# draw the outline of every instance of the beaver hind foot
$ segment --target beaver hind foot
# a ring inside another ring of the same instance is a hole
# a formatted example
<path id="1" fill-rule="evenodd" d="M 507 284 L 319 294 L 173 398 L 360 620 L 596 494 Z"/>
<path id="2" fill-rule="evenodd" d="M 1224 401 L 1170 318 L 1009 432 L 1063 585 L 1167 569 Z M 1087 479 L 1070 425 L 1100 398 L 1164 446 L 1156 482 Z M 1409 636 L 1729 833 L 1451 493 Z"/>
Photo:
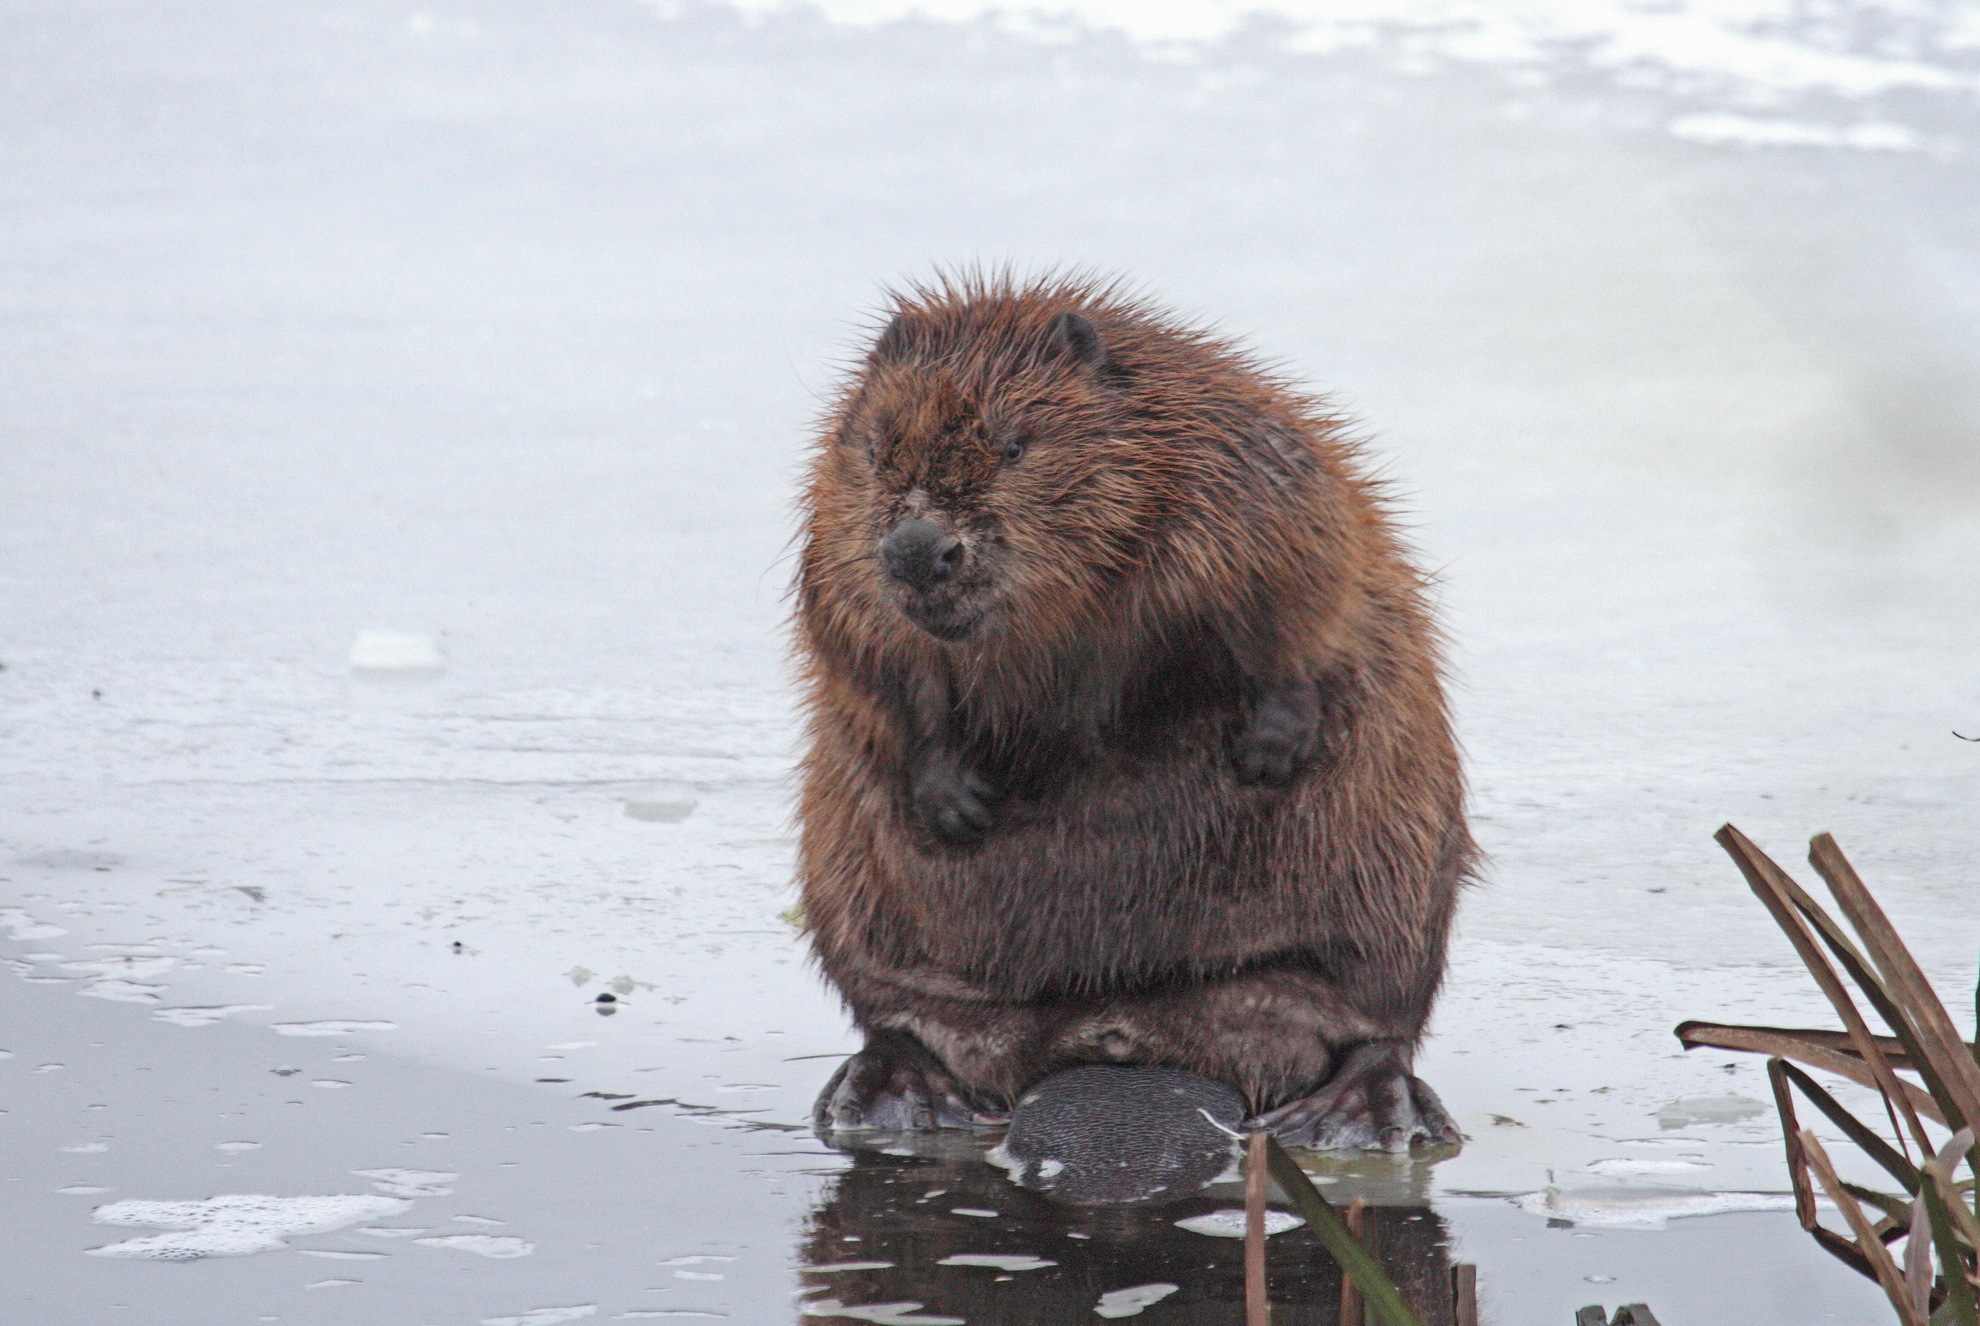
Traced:
<path id="1" fill-rule="evenodd" d="M 1087 1065 L 1054 1073 L 1026 1091 L 1013 1110 L 1007 1138 L 988 1158 L 1010 1170 L 1014 1181 L 1055 1201 L 1075 1205 L 1146 1205 L 1183 1200 L 1232 1171 L 1239 1154 L 1239 1128 L 1245 1113 L 1244 1099 L 1231 1087 L 1191 1073 L 1151 1066 Z"/>
<path id="2" fill-rule="evenodd" d="M 904 1132 L 950 1127 L 980 1127 L 1003 1123 L 1003 1114 L 951 1075 L 938 1058 L 908 1032 L 885 1030 L 870 1033 L 864 1048 L 846 1061 L 824 1087 L 813 1109 L 813 1127 L 827 1142 L 836 1131 L 868 1130 Z"/>
<path id="3" fill-rule="evenodd" d="M 1282 1144 L 1317 1150 L 1377 1150 L 1402 1153 L 1416 1144 L 1451 1145 L 1463 1139 L 1433 1089 L 1410 1073 L 1408 1052 L 1395 1042 L 1372 1041 L 1351 1049 L 1319 1090 L 1274 1109 L 1253 1121 L 1253 1126 L 1269 1129 Z"/>

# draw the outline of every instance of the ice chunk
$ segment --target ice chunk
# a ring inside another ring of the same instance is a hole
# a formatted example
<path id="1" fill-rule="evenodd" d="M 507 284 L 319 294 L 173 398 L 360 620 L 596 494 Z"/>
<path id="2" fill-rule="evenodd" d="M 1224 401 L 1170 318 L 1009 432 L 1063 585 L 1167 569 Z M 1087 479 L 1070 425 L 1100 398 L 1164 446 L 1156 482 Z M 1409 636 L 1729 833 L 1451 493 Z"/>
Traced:
<path id="1" fill-rule="evenodd" d="M 1686 1173 L 1710 1168 L 1704 1162 L 1689 1160 L 1666 1160 L 1626 1157 L 1599 1160 L 1584 1167 L 1591 1173 L 1612 1177 L 1619 1176 Z"/>
<path id="2" fill-rule="evenodd" d="M 235 1013 L 251 1011 L 272 1011 L 274 1006 L 237 1004 L 212 1006 L 183 1006 L 154 1009 L 153 1019 L 184 1027 L 195 1027 L 211 1025 Z"/>
<path id="3" fill-rule="evenodd" d="M 937 1265 L 983 1267 L 1012 1272 L 1034 1270 L 1057 1265 L 1055 1261 L 1028 1255 L 982 1254 L 958 1254 L 938 1260 Z"/>
<path id="4" fill-rule="evenodd" d="M 362 1221 L 400 1213 L 412 1204 L 400 1198 L 363 1195 L 340 1195 L 285 1197 L 248 1194 L 220 1196 L 200 1201 L 121 1201 L 96 1208 L 92 1218 L 101 1224 L 163 1228 L 174 1231 L 88 1249 L 90 1255 L 155 1260 L 184 1261 L 210 1256 L 240 1256 L 286 1248 L 288 1237 L 334 1231 Z"/>
<path id="5" fill-rule="evenodd" d="M 827 1298 L 800 1303 L 800 1315 L 807 1317 L 830 1317 L 870 1322 L 880 1326 L 966 1326 L 966 1318 L 928 1315 L 917 1315 L 923 1303 L 908 1301 L 881 1304 L 843 1305 L 839 1299 Z"/>
<path id="6" fill-rule="evenodd" d="M 16 907 L 0 908 L 0 926 L 8 927 L 11 931 L 10 938 L 16 941 L 53 938 L 69 933 L 62 927 L 36 921 L 24 908 Z"/>
<path id="7" fill-rule="evenodd" d="M 435 640 L 428 635 L 380 629 L 359 630 L 349 652 L 349 667 L 360 673 L 435 673 L 445 670 L 445 661 Z"/>
<path id="8" fill-rule="evenodd" d="M 694 811 L 698 803 L 692 799 L 627 799 L 624 803 L 626 817 L 642 821 L 662 823 L 674 823 L 682 821 Z"/>
<path id="9" fill-rule="evenodd" d="M 1179 1286 L 1171 1283 L 1156 1282 L 1103 1293 L 1093 1311 L 1097 1316 L 1109 1319 L 1123 1318 L 1138 1315 L 1147 1307 L 1178 1291 Z"/>
<path id="10" fill-rule="evenodd" d="M 281 1035 L 304 1037 L 322 1037 L 346 1035 L 367 1031 L 389 1031 L 398 1029 L 398 1023 L 386 1021 L 333 1020 L 322 1020 L 309 1022 L 279 1023 L 272 1024 L 273 1029 Z"/>
<path id="11" fill-rule="evenodd" d="M 415 1238 L 414 1242 L 421 1245 L 450 1248 L 471 1252 L 489 1259 L 512 1259 L 530 1255 L 534 1250 L 534 1244 L 518 1237 L 477 1234 L 458 1234 Z"/>
<path id="12" fill-rule="evenodd" d="M 533 1309 L 520 1316 L 481 1319 L 481 1326 L 555 1326 L 560 1323 L 594 1315 L 597 1310 L 595 1303 L 565 1307 L 549 1307 Z"/>
<path id="13" fill-rule="evenodd" d="M 1664 1228 L 1669 1219 L 1716 1214 L 1791 1210 L 1795 1204 L 1791 1193 L 1719 1192 L 1661 1184 L 1614 1181 L 1584 1185 L 1560 1184 L 1508 1199 L 1528 1213 L 1585 1227 L 1652 1230 Z"/>
<path id="14" fill-rule="evenodd" d="M 400 1197 L 421 1197 L 450 1195 L 453 1190 L 450 1185 L 460 1177 L 458 1173 L 387 1167 L 351 1172 L 358 1176 L 372 1179 L 380 1191 Z"/>
<path id="15" fill-rule="evenodd" d="M 1227 1208 L 1174 1222 L 1180 1228 L 1196 1233 L 1215 1237 L 1244 1238 L 1246 1233 L 1244 1208 Z M 1302 1218 L 1285 1211 L 1266 1210 L 1264 1222 L 1265 1233 L 1269 1236 L 1299 1227 L 1305 1223 Z"/>
<path id="16" fill-rule="evenodd" d="M 79 990 L 78 994 L 120 1002 L 143 1003 L 155 1003 L 166 987 L 118 979 L 109 979 L 94 982 Z"/>
<path id="17" fill-rule="evenodd" d="M 1658 1108 L 1657 1119 L 1660 1127 L 1668 1130 L 1683 1128 L 1696 1124 L 1723 1124 L 1741 1122 L 1766 1112 L 1769 1107 L 1760 1101 L 1740 1096 L 1695 1096 L 1677 1099 Z"/>

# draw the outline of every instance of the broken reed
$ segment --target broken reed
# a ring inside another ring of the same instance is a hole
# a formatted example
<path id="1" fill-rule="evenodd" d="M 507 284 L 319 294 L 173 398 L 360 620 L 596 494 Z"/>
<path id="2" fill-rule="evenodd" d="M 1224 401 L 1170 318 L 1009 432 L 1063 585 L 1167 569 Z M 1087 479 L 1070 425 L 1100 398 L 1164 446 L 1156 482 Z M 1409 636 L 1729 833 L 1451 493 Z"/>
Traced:
<path id="1" fill-rule="evenodd" d="M 1247 1326 L 1268 1326 L 1270 1314 L 1265 1277 L 1265 1214 L 1268 1179 L 1277 1183 L 1342 1271 L 1341 1324 L 1347 1326 L 1420 1326 L 1421 1320 L 1362 1240 L 1361 1218 L 1366 1205 L 1356 1198 L 1344 1220 L 1289 1154 L 1268 1132 L 1260 1131 L 1246 1137 L 1245 1178 L 1246 1209 L 1245 1296 Z M 1477 1326 L 1476 1276 L 1474 1267 L 1460 1264 L 1452 1269 L 1453 1317 L 1458 1326 Z"/>
<path id="2" fill-rule="evenodd" d="M 1980 1125 L 1980 1063 L 1872 895 L 1829 834 L 1813 838 L 1808 859 L 1827 885 L 1847 928 L 1736 828 L 1727 824 L 1715 836 L 1784 933 L 1844 1024 L 1843 1031 L 1684 1022 L 1675 1032 L 1687 1049 L 1699 1046 L 1766 1054 L 1800 1222 L 1824 1249 L 1881 1286 L 1903 1326 L 1980 1326 L 1979 1221 L 1975 1205 L 1976 1125 Z M 1854 1147 L 1892 1178 L 1902 1191 L 1879 1192 L 1842 1180 L 1822 1143 L 1798 1122 L 1797 1093 L 1837 1127 Z M 1878 1093 L 1893 1142 L 1846 1108 L 1796 1064 L 1835 1074 Z M 1848 1237 L 1819 1223 L 1815 1198 L 1817 1184 L 1849 1225 Z M 1890 1034 L 1875 1034 L 1857 1000 L 1858 994 Z M 1947 1134 L 1935 1142 L 1927 1121 Z"/>

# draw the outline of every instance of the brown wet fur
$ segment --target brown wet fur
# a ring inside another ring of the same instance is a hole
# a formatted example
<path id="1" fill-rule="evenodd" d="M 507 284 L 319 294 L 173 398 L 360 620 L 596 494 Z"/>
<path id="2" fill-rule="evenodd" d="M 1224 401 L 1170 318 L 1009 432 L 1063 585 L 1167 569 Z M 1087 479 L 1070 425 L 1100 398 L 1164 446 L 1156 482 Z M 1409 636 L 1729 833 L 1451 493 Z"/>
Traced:
<path id="1" fill-rule="evenodd" d="M 818 960 L 868 1034 L 905 1032 L 932 1052 L 977 1106 L 1006 1107 L 1031 1081 L 1078 1061 L 1148 1062 L 1190 1070 L 1235 1084 L 1261 1113 L 1315 1096 L 1358 1046 L 1388 1047 L 1355 1062 L 1407 1066 L 1440 984 L 1453 902 L 1474 858 L 1423 584 L 1339 420 L 1239 349 L 1094 279 L 964 276 L 904 291 L 824 420 L 806 488 L 796 631 L 810 721 L 800 804 L 803 905 Z M 880 545 L 908 520 L 960 544 L 947 578 L 921 589 L 890 575 Z M 856 1121 L 861 1101 L 833 1112 L 825 1120 Z"/>

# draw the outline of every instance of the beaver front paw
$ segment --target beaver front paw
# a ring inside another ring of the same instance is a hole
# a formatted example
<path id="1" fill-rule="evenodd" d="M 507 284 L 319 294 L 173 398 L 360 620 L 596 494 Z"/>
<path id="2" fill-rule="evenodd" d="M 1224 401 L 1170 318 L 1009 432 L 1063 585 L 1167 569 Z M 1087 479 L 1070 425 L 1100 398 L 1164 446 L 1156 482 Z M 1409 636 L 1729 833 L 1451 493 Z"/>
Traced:
<path id="1" fill-rule="evenodd" d="M 1322 709 L 1314 687 L 1302 683 L 1268 691 L 1254 702 L 1246 727 L 1239 736 L 1233 753 L 1239 783 L 1278 787 L 1288 784 L 1316 759 L 1322 743 Z"/>
<path id="2" fill-rule="evenodd" d="M 956 1079 L 920 1041 L 906 1032 L 887 1030 L 870 1033 L 865 1047 L 843 1064 L 822 1091 L 813 1109 L 813 1127 L 822 1139 L 840 1130 L 927 1131 L 942 1127 L 980 1127 L 1003 1123 L 1004 1114 Z"/>
<path id="3" fill-rule="evenodd" d="M 910 788 L 914 809 L 926 827 L 948 842 L 963 846 L 972 844 L 993 826 L 989 805 L 997 795 L 992 785 L 948 755 L 935 755 L 924 762 L 914 776 Z"/>
<path id="4" fill-rule="evenodd" d="M 1437 1145 L 1461 1143 L 1462 1137 L 1432 1089 L 1410 1073 L 1407 1052 L 1398 1042 L 1367 1042 L 1350 1050 L 1321 1089 L 1260 1116 L 1251 1126 L 1269 1129 L 1282 1144 L 1320 1150 L 1378 1150 L 1401 1153 L 1417 1143 Z"/>

